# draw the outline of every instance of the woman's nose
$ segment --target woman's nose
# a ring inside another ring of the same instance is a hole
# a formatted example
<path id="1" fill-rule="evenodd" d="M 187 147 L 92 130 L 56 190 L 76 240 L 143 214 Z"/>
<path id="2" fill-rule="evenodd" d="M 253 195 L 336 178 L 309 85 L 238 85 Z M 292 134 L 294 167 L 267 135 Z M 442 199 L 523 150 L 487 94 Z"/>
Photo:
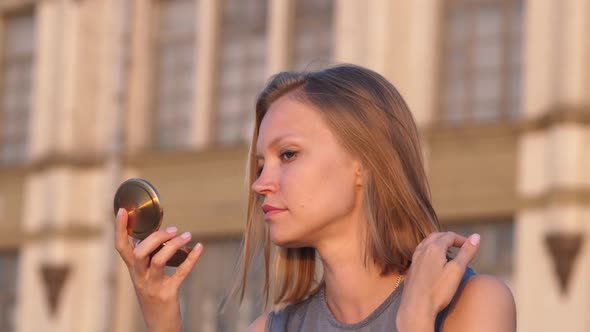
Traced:
<path id="1" fill-rule="evenodd" d="M 252 191 L 262 195 L 266 194 L 270 192 L 276 192 L 277 188 L 276 182 L 269 169 L 265 168 L 260 175 L 254 182 L 251 187 Z"/>

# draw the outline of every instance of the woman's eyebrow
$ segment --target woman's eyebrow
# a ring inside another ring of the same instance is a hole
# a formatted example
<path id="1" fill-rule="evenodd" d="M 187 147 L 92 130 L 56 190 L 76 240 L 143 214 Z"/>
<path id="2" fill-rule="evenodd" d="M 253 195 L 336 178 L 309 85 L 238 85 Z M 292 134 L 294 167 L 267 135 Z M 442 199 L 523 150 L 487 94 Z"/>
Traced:
<path id="1" fill-rule="evenodd" d="M 270 143 L 267 148 L 268 149 L 270 149 L 277 145 L 279 142 L 285 139 L 292 138 L 297 138 L 300 136 L 296 134 L 286 134 L 274 138 Z M 264 159 L 262 155 L 257 152 L 256 157 L 258 159 Z M 256 149 L 259 151 L 261 150 Z"/>

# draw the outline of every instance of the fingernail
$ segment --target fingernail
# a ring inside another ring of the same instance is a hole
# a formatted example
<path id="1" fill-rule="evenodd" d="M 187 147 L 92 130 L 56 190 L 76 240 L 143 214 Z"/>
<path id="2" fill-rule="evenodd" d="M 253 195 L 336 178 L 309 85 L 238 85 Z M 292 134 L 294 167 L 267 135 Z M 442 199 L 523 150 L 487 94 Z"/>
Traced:
<path id="1" fill-rule="evenodd" d="M 189 232 L 184 232 L 180 237 L 183 239 L 188 239 L 191 235 L 191 233 Z"/>
<path id="2" fill-rule="evenodd" d="M 195 250 L 197 251 L 202 249 L 203 247 L 204 246 L 200 243 L 197 243 L 194 248 L 194 250 Z"/>
<path id="3" fill-rule="evenodd" d="M 117 218 L 120 218 L 122 213 L 123 208 L 119 208 L 117 212 Z"/>
<path id="4" fill-rule="evenodd" d="M 172 234 L 177 232 L 177 228 L 173 226 L 168 227 L 166 228 L 166 232 Z"/>
<path id="5" fill-rule="evenodd" d="M 473 234 L 470 238 L 470 242 L 475 246 L 477 246 L 479 244 L 480 240 L 480 235 L 478 234 Z"/>

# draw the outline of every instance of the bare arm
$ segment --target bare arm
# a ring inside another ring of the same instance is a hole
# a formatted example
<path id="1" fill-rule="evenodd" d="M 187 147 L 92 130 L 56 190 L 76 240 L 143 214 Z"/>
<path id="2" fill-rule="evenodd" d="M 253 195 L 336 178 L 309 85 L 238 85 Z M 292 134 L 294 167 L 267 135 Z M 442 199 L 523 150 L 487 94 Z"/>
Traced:
<path id="1" fill-rule="evenodd" d="M 477 275 L 468 280 L 461 293 L 457 298 L 455 303 L 452 303 L 448 315 L 443 323 L 442 332 L 452 332 L 474 331 L 489 332 L 494 331 L 511 332 L 516 331 L 516 310 L 513 296 L 509 288 L 500 280 L 494 277 L 485 275 Z"/>

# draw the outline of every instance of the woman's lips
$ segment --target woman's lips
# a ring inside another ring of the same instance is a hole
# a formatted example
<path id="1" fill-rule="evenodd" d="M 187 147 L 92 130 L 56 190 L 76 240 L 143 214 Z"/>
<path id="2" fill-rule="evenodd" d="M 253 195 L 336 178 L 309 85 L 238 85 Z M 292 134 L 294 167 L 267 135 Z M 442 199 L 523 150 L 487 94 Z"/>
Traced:
<path id="1" fill-rule="evenodd" d="M 265 219 L 269 219 L 272 216 L 279 213 L 286 211 L 285 209 L 271 209 L 265 213 Z"/>
<path id="2" fill-rule="evenodd" d="M 267 204 L 263 204 L 262 207 L 262 209 L 265 215 L 265 219 L 267 219 L 271 217 L 271 216 L 287 210 L 287 209 L 280 208 Z"/>

